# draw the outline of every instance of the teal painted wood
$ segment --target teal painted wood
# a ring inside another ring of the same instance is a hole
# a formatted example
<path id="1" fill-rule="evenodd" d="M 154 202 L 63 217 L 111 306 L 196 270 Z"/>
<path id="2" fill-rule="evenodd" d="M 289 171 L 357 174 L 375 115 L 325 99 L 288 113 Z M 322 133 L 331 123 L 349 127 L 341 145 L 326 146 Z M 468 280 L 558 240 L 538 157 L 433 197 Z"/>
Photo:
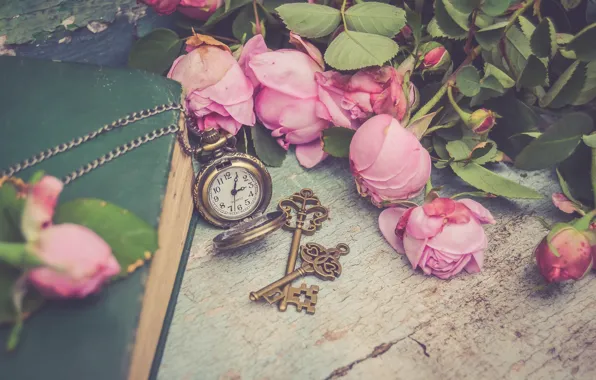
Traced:
<path id="1" fill-rule="evenodd" d="M 304 237 L 302 242 L 315 241 L 327 246 L 347 242 L 353 251 L 342 259 L 343 273 L 336 282 L 324 282 L 308 276 L 303 282 L 320 285 L 316 315 L 298 313 L 290 307 L 285 314 L 266 304 L 250 302 L 247 295 L 280 277 L 284 272 L 292 233 L 279 231 L 264 241 L 233 253 L 214 254 L 210 240 L 220 231 L 199 221 L 157 379 L 320 379 L 345 373 L 347 379 L 477 379 L 520 378 L 541 379 L 594 378 L 596 371 L 594 340 L 596 336 L 596 281 L 592 273 L 580 282 L 544 288 L 532 256 L 532 250 L 546 232 L 534 215 L 557 221 L 564 216 L 550 204 L 549 195 L 558 188 L 549 172 L 529 172 L 526 178 L 503 166 L 501 173 L 538 190 L 547 197 L 540 201 L 481 200 L 497 218 L 497 225 L 487 227 L 490 239 L 484 272 L 472 275 L 463 273 L 448 282 L 413 271 L 406 258 L 398 254 L 384 241 L 377 228 L 378 210 L 357 194 L 346 161 L 330 160 L 312 170 L 301 169 L 293 157 L 288 157 L 282 168 L 270 168 L 274 183 L 274 201 L 310 186 L 330 209 L 330 218 L 313 237 Z M 433 173 L 434 185 L 449 184 L 449 194 L 464 190 L 465 186 L 446 170 Z"/>

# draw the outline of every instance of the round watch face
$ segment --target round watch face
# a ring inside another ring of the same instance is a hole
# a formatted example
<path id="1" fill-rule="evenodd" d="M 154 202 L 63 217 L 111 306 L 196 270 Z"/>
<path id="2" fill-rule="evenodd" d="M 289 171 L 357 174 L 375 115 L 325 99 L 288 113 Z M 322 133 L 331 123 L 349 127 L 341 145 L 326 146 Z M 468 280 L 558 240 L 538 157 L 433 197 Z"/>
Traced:
<path id="1" fill-rule="evenodd" d="M 208 186 L 208 201 L 214 213 L 218 214 L 221 218 L 229 220 L 239 220 L 245 218 L 255 211 L 261 202 L 261 191 L 258 180 L 253 173 L 242 167 L 231 167 L 219 171 Z"/>

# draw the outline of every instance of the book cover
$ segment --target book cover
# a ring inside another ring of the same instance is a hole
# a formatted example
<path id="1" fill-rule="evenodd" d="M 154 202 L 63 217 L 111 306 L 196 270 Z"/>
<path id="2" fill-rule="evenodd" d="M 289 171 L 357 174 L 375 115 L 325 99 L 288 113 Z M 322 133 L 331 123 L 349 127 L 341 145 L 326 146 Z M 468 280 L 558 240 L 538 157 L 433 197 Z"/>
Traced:
<path id="1" fill-rule="evenodd" d="M 190 159 L 183 154 L 173 134 L 152 141 L 87 174 L 67 185 L 60 197 L 60 202 L 81 198 L 99 198 L 129 210 L 158 229 L 159 249 L 152 260 L 124 279 L 115 281 L 104 288 L 100 294 L 83 299 L 48 303 L 26 320 L 19 345 L 14 352 L 0 351 L 0 370 L 2 378 L 21 379 L 58 378 L 63 379 L 136 379 L 148 377 L 179 265 L 192 213 L 190 190 L 192 171 Z M 160 105 L 180 101 L 181 89 L 178 83 L 156 75 L 129 69 L 114 69 L 82 64 L 41 61 L 12 57 L 0 57 L 0 168 L 4 168 L 41 151 L 87 133 L 128 114 Z M 179 111 L 169 111 L 111 131 L 72 150 L 58 155 L 18 174 L 25 179 L 39 169 L 59 178 L 121 145 L 156 129 L 181 122 Z M 6 342 L 10 327 L 3 324 L 0 328 L 0 342 Z"/>

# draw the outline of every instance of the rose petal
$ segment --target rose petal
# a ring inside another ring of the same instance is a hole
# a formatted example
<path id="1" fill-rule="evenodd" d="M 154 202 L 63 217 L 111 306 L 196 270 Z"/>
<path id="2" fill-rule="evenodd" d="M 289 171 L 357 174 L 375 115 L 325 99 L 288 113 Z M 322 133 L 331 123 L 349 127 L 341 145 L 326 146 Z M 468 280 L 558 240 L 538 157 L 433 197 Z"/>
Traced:
<path id="1" fill-rule="evenodd" d="M 342 95 L 327 91 L 323 87 L 319 86 L 318 92 L 320 101 L 326 108 L 328 112 L 329 118 L 326 119 L 332 122 L 336 126 L 351 128 L 352 124 L 350 117 L 348 112 L 343 109 L 340 105 L 342 101 Z"/>
<path id="2" fill-rule="evenodd" d="M 466 265 L 464 269 L 469 273 L 477 273 L 481 271 L 483 266 L 484 258 L 484 250 L 482 250 L 471 254 L 471 258 L 467 265 Z"/>
<path id="3" fill-rule="evenodd" d="M 225 106 L 225 109 L 229 114 L 232 117 L 241 124 L 250 126 L 254 126 L 256 119 L 255 114 L 253 110 L 254 106 L 253 98 L 251 97 L 243 102 L 232 105 Z"/>
<path id="4" fill-rule="evenodd" d="M 495 224 L 496 222 L 490 211 L 483 206 L 478 202 L 471 199 L 462 199 L 457 201 L 457 202 L 466 206 L 479 221 L 483 224 Z"/>
<path id="5" fill-rule="evenodd" d="M 378 221 L 381 232 L 384 237 L 391 246 L 400 254 L 404 254 L 405 252 L 402 239 L 399 238 L 396 233 L 396 227 L 401 218 L 407 209 L 403 208 L 396 208 L 388 208 L 384 210 L 380 213 Z"/>
<path id="6" fill-rule="evenodd" d="M 315 73 L 321 71 L 320 67 L 307 55 L 301 52 L 294 50 L 286 50 L 282 49 L 274 52 L 268 52 L 256 55 L 248 62 L 250 67 L 261 84 L 284 94 L 303 99 L 308 98 L 312 98 L 317 96 L 317 86 L 315 80 Z"/>
<path id="7" fill-rule="evenodd" d="M 251 83 L 246 77 L 238 64 L 234 64 L 221 79 L 215 84 L 199 91 L 199 95 L 205 98 L 208 98 L 217 103 L 223 105 L 230 105 L 237 104 L 252 98 L 253 94 L 253 87 Z"/>
<path id="8" fill-rule="evenodd" d="M 392 125 L 393 121 L 390 115 L 375 115 L 363 124 L 356 132 L 350 144 L 350 159 L 357 171 L 361 171 L 370 167 L 377 159 L 383 146 L 387 129 Z"/>
<path id="9" fill-rule="evenodd" d="M 261 34 L 257 34 L 246 42 L 247 43 L 243 46 L 241 54 L 239 58 L 238 63 L 242 69 L 253 85 L 254 89 L 260 84 L 255 75 L 252 69 L 250 68 L 249 63 L 253 56 L 269 51 L 262 35 Z"/>
<path id="10" fill-rule="evenodd" d="M 433 249 L 448 253 L 459 255 L 467 254 L 486 249 L 488 242 L 484 230 L 479 222 L 473 217 L 467 224 L 446 224 L 442 231 L 428 241 L 428 246 L 432 247 Z"/>
<path id="11" fill-rule="evenodd" d="M 443 218 L 427 216 L 422 207 L 416 207 L 411 213 L 406 228 L 406 233 L 416 239 L 425 239 L 434 237 L 442 231 L 444 227 Z"/>
<path id="12" fill-rule="evenodd" d="M 564 212 L 569 214 L 573 214 L 574 212 L 578 211 L 578 207 L 571 201 L 562 193 L 553 193 L 552 196 L 552 201 L 555 206 L 556 207 L 560 210 Z"/>
<path id="13" fill-rule="evenodd" d="M 427 239 L 420 240 L 413 237 L 407 232 L 404 235 L 403 244 L 406 256 L 407 256 L 414 270 L 419 264 L 426 246 Z"/>
<path id="14" fill-rule="evenodd" d="M 186 55 L 179 57 L 173 64 L 167 77 L 177 81 L 181 83 L 186 93 L 189 93 L 195 90 L 200 90 L 218 83 L 232 66 L 237 65 L 237 63 L 231 54 L 228 52 L 216 47 L 203 45 L 194 50 Z"/>
<path id="15" fill-rule="evenodd" d="M 36 183 L 30 187 L 28 193 L 21 220 L 21 230 L 25 238 L 29 242 L 34 242 L 38 240 L 41 230 L 51 224 L 58 198 L 63 188 L 63 183 L 57 178 L 50 176 L 44 176 Z"/>
<path id="16" fill-rule="evenodd" d="M 298 50 L 303 52 L 309 55 L 318 65 L 323 71 L 325 67 L 324 59 L 323 61 L 323 56 L 319 49 L 309 42 L 304 40 L 297 34 L 291 31 L 289 37 L 290 37 L 289 42 L 293 44 Z"/>
<path id="17" fill-rule="evenodd" d="M 324 152 L 321 141 L 319 139 L 306 144 L 296 145 L 296 156 L 299 162 L 303 167 L 307 168 L 311 168 L 315 166 L 326 158 L 328 154 Z"/>

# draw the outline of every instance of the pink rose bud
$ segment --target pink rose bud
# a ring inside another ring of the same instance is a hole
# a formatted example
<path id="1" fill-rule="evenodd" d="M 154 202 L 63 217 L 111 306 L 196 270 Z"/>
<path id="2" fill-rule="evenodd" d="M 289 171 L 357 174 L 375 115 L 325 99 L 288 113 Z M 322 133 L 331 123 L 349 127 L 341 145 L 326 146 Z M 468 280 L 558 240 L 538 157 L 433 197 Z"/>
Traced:
<path id="1" fill-rule="evenodd" d="M 404 43 L 412 39 L 412 35 L 413 33 L 411 27 L 407 25 L 406 24 L 394 38 L 399 42 Z"/>
<path id="2" fill-rule="evenodd" d="M 30 271 L 27 279 L 46 297 L 61 298 L 82 298 L 99 291 L 102 285 L 120 272 L 120 265 L 113 256 L 109 245 L 94 232 L 83 226 L 71 224 L 59 224 L 47 228 L 41 231 L 38 242 L 31 247 L 32 253 L 38 256 L 41 261 L 46 263 L 49 267 L 39 267 Z"/>
<path id="3" fill-rule="evenodd" d="M 40 230 L 51 225 L 54 212 L 59 196 L 63 188 L 63 183 L 57 178 L 50 176 L 44 176 L 36 183 L 32 185 L 29 189 L 21 221 L 21 230 L 27 241 L 34 241 L 38 239 Z"/>
<path id="4" fill-rule="evenodd" d="M 326 157 L 323 151 L 320 141 L 321 131 L 331 125 L 323 116 L 324 110 L 318 98 L 318 87 L 314 75 L 323 71 L 318 62 L 321 53 L 311 44 L 304 44 L 304 52 L 290 49 L 252 53 L 250 57 L 244 58 L 244 50 L 240 60 L 258 83 L 260 90 L 255 99 L 255 108 L 257 116 L 264 126 L 272 131 L 272 136 L 281 140 L 280 145 L 285 146 L 296 144 L 296 155 L 299 162 L 306 167 L 312 167 Z M 255 36 L 246 43 L 246 47 L 253 44 L 253 40 L 257 41 L 261 40 L 263 36 Z M 246 55 L 250 54 L 252 50 L 247 49 Z"/>
<path id="5" fill-rule="evenodd" d="M 162 15 L 166 14 L 170 14 L 177 10 L 191 18 L 202 20 L 206 20 L 219 8 L 224 5 L 224 0 L 136 0 L 146 4 L 154 9 L 157 13 Z"/>
<path id="6" fill-rule="evenodd" d="M 539 244 L 535 250 L 535 256 L 541 275 L 549 282 L 559 282 L 569 280 L 576 280 L 580 279 L 591 269 L 593 262 L 593 249 L 590 243 L 590 236 L 591 232 L 581 231 L 570 225 L 562 224 L 558 224 Z"/>
<path id="7" fill-rule="evenodd" d="M 492 129 L 496 122 L 497 115 L 493 111 L 482 108 L 472 112 L 466 123 L 469 128 L 476 134 L 483 134 L 487 133 Z"/>
<path id="8" fill-rule="evenodd" d="M 390 208 L 383 211 L 379 217 L 379 225 L 382 233 L 395 250 L 401 253 L 405 253 L 414 269 L 420 267 L 425 274 L 437 276 L 442 279 L 447 279 L 455 275 L 464 269 L 469 273 L 479 272 L 482 268 L 488 241 L 482 225 L 496 223 L 489 211 L 476 201 L 469 199 L 463 199 L 456 201 L 449 198 L 436 198 L 423 206 L 413 207 L 406 210 L 402 208 Z"/>
<path id="9" fill-rule="evenodd" d="M 430 71 L 446 70 L 451 61 L 450 55 L 443 45 L 433 41 L 421 45 L 420 50 L 423 54 L 423 58 L 421 64 L 422 69 L 423 67 L 423 72 Z"/>
<path id="10" fill-rule="evenodd" d="M 207 36 L 196 35 L 192 37 L 193 48 L 188 54 L 181 56 L 175 60 L 167 76 L 181 83 L 186 95 L 186 106 L 196 121 L 196 125 L 192 127 L 196 132 L 211 128 L 224 130 L 231 134 L 235 135 L 243 125 L 253 126 L 255 122 L 255 115 L 253 111 L 253 86 L 251 82 L 245 75 L 242 69 L 227 47 Z"/>
<path id="11" fill-rule="evenodd" d="M 428 151 L 421 145 L 416 136 L 401 126 L 397 120 L 386 114 L 372 117 L 359 128 L 354 135 L 350 145 L 350 165 L 360 194 L 364 196 L 370 196 L 373 203 L 379 206 L 389 203 L 414 197 L 419 194 L 429 178 L 431 169 L 431 160 Z"/>

